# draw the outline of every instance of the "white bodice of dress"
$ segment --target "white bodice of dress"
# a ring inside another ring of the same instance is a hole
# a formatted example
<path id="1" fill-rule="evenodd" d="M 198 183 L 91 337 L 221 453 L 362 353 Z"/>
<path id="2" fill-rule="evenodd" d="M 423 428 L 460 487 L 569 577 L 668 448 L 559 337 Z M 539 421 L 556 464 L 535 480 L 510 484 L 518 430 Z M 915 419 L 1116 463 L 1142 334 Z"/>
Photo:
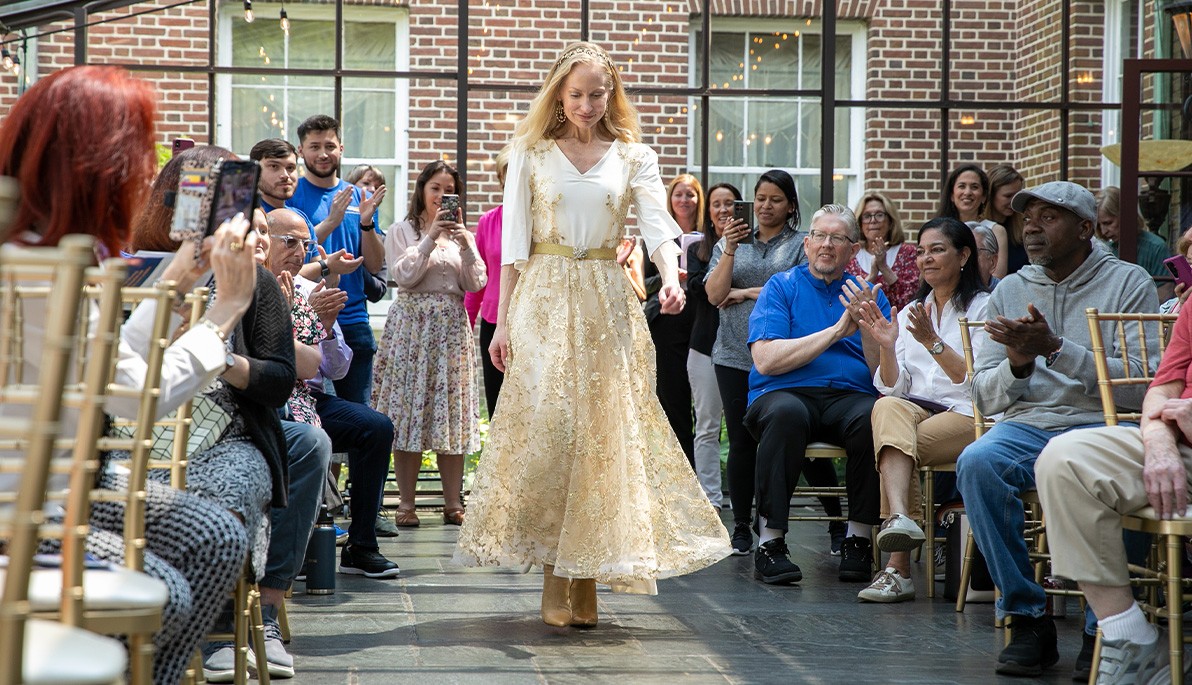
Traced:
<path id="1" fill-rule="evenodd" d="M 504 196 L 502 248 L 502 262 L 523 268 L 534 242 L 553 243 L 586 248 L 615 247 L 624 232 L 630 206 L 634 209 L 638 226 L 650 255 L 661 244 L 678 236 L 682 232 L 666 210 L 665 188 L 659 174 L 656 152 L 644 144 L 614 141 L 600 160 L 585 173 L 580 173 L 553 140 L 541 140 L 526 149 L 515 148 L 511 154 Z"/>

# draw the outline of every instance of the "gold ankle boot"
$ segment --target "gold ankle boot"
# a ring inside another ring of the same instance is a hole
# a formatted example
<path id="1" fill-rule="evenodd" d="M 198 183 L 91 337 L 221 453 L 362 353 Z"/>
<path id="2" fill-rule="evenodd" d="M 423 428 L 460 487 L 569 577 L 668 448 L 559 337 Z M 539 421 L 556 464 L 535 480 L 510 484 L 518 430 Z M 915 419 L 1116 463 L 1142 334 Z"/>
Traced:
<path id="1" fill-rule="evenodd" d="M 570 581 L 571 625 L 578 627 L 596 627 L 598 618 L 597 605 L 596 584 L 594 579 L 574 579 Z"/>
<path id="2" fill-rule="evenodd" d="M 541 614 L 543 622 L 550 626 L 562 627 L 570 625 L 572 621 L 572 612 L 570 607 L 569 598 L 570 581 L 566 578 L 558 577 L 553 574 L 554 567 L 547 564 L 544 568 L 544 580 L 541 607 Z"/>

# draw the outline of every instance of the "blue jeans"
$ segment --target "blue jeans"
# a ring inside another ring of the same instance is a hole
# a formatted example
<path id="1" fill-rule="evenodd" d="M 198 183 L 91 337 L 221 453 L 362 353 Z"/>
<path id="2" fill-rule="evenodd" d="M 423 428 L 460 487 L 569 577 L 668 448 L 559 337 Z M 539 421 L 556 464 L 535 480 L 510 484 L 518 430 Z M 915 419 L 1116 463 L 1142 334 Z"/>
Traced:
<path id="1" fill-rule="evenodd" d="M 336 395 L 347 400 L 368 405 L 371 401 L 372 373 L 373 360 L 376 350 L 376 341 L 370 324 L 366 322 L 353 324 L 341 324 L 341 329 L 345 343 L 354 353 L 347 373 L 342 379 L 334 381 Z"/>
<path id="2" fill-rule="evenodd" d="M 995 610 L 1000 618 L 1008 614 L 1041 617 L 1045 610 L 1045 592 L 1035 581 L 1024 536 L 1025 518 L 1020 492 L 1035 489 L 1034 465 L 1039 454 L 1050 439 L 1069 430 L 1101 426 L 1105 424 L 1086 424 L 1055 431 L 1049 431 L 1010 421 L 1001 421 L 961 452 L 956 468 L 958 485 L 975 539 L 987 562 L 992 578 L 1002 593 Z"/>
<path id="3" fill-rule="evenodd" d="M 271 532 L 264 577 L 259 584 L 264 587 L 284 590 L 290 586 L 305 556 L 306 549 L 321 503 L 332 450 L 331 441 L 326 432 L 312 425 L 290 421 L 281 421 L 286 440 L 288 463 L 288 505 L 284 508 L 273 508 L 271 512 Z"/>
<path id="4" fill-rule="evenodd" d="M 351 484 L 349 542 L 352 546 L 377 550 L 378 546 L 375 530 L 376 519 L 381 507 L 385 482 L 389 469 L 393 438 L 393 426 L 389 418 L 367 406 L 313 390 L 317 412 L 336 452 L 347 452 Z"/>

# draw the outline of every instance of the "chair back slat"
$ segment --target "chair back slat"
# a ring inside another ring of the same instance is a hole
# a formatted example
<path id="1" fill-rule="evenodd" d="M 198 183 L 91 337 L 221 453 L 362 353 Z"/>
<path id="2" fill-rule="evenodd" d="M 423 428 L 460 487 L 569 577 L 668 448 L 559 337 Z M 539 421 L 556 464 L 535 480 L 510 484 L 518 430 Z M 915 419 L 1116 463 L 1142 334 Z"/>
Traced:
<path id="1" fill-rule="evenodd" d="M 33 557 L 47 520 L 43 510 L 55 443 L 60 433 L 63 393 L 78 332 L 77 325 L 85 270 L 94 258 L 94 240 L 84 236 L 67 236 L 54 248 L 0 249 L 0 288 L 6 291 L 0 299 L 6 311 L 0 317 L 7 324 L 26 323 L 16 316 L 20 308 L 16 290 L 24 283 L 49 284 L 49 293 L 44 312 L 45 330 L 38 346 L 37 395 L 26 418 L 6 416 L 0 420 L 0 433 L 8 437 L 23 437 L 27 442 L 22 455 L 24 462 L 14 507 L 0 507 L 0 516 L 8 543 L 8 566 L 0 599 L 0 654 L 6 655 L 0 662 L 0 683 L 21 683 L 24 629 L 31 610 L 28 598 L 29 583 Z M 23 329 L 11 329 L 3 341 L 5 384 L 22 381 L 23 352 L 17 353 L 17 341 L 25 342 Z"/>
<path id="2" fill-rule="evenodd" d="M 986 322 L 982 320 L 975 320 L 971 321 L 965 317 L 960 317 L 959 322 L 963 354 L 966 370 L 966 383 L 970 389 L 970 395 L 975 372 L 975 359 L 972 338 L 972 330 L 983 328 Z M 974 397 L 972 401 L 974 432 L 975 438 L 979 438 L 993 425 L 994 421 L 985 417 L 978 408 Z"/>
<path id="3" fill-rule="evenodd" d="M 1172 314 L 1144 313 L 1106 313 L 1090 307 L 1086 312 L 1094 361 L 1097 375 L 1097 384 L 1106 425 L 1113 426 L 1125 421 L 1138 422 L 1141 418 L 1141 412 L 1129 412 L 1120 410 L 1115 397 L 1115 389 L 1150 385 L 1166 347 L 1171 330 L 1177 317 Z M 1116 356 L 1124 368 L 1123 377 L 1112 378 L 1109 366 L 1110 353 L 1106 348 L 1104 327 L 1107 323 L 1112 327 L 1113 337 L 1109 338 L 1117 344 Z M 1142 373 L 1137 372 L 1129 362 L 1132 352 L 1142 363 Z M 1137 334 L 1139 349 L 1131 349 L 1129 342 L 1131 330 Z M 1150 351 L 1150 341 L 1155 341 L 1160 357 L 1155 359 Z"/>

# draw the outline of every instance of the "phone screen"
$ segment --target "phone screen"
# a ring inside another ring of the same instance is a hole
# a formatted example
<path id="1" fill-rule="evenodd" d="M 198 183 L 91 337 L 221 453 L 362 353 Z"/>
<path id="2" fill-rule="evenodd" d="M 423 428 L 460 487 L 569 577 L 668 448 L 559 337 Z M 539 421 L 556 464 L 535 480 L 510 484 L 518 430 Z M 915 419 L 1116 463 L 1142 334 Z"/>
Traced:
<path id="1" fill-rule="evenodd" d="M 441 199 L 440 210 L 441 215 L 449 213 L 454 219 L 458 220 L 459 196 L 456 194 L 444 194 Z"/>
<path id="2" fill-rule="evenodd" d="M 220 166 L 218 182 L 206 234 L 211 234 L 225 221 L 241 213 L 251 222 L 253 212 L 257 205 L 257 190 L 260 168 L 257 162 L 249 160 L 245 161 L 224 160 Z"/>
<path id="3" fill-rule="evenodd" d="M 743 200 L 734 201 L 734 218 L 745 221 L 749 231 L 747 237 L 739 241 L 741 243 L 752 243 L 752 233 L 754 229 L 753 202 Z"/>

